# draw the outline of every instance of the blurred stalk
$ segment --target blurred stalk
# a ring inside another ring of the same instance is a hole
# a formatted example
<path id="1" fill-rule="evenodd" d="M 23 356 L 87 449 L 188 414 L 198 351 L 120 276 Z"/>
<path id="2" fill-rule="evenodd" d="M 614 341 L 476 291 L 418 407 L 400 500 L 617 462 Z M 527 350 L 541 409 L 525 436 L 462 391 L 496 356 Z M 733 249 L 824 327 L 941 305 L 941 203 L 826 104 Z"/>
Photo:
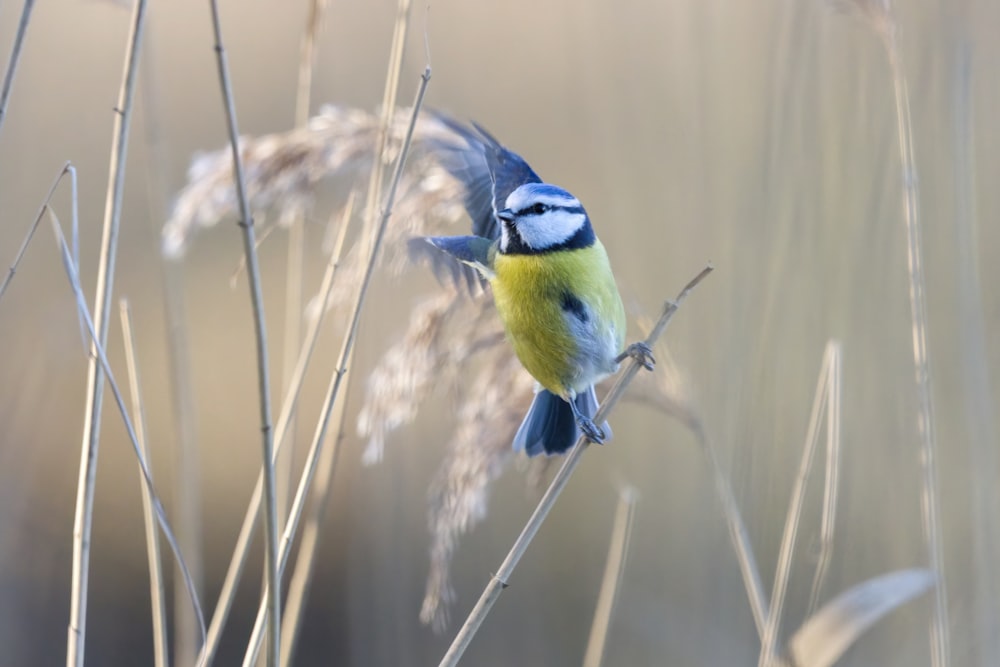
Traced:
<path id="1" fill-rule="evenodd" d="M 302 616 L 307 600 L 319 546 L 319 537 L 331 496 L 333 478 L 340 449 L 344 436 L 343 426 L 351 377 L 348 373 L 347 384 L 337 398 L 333 423 L 334 442 L 322 451 L 317 466 L 316 479 L 312 488 L 312 510 L 307 517 L 303 529 L 296 560 L 289 582 L 282 628 L 282 648 L 281 667 L 293 667 Z"/>
<path id="2" fill-rule="evenodd" d="M 496 573 L 491 575 L 489 582 L 441 661 L 440 667 L 452 667 L 458 663 L 504 589 L 508 587 L 511 575 L 574 472 L 590 442 L 586 437 L 581 435 L 575 446 L 568 453 L 562 466 L 555 476 L 517 539 Z M 614 384 L 605 397 L 593 419 L 597 425 L 605 421 L 638 372 L 641 364 L 632 357 L 619 373 Z M 667 302 L 661 315 L 644 342 L 652 349 L 661 336 L 677 310 L 692 290 L 712 271 L 713 267 L 709 265 L 684 287 L 674 301 Z"/>
<path id="3" fill-rule="evenodd" d="M 34 0 L 25 0 L 21 15 L 8 60 L 7 68 L 0 93 L 0 129 L 2 129 L 13 84 L 22 51 L 24 39 L 30 19 L 31 13 L 35 3 Z"/>
<path id="4" fill-rule="evenodd" d="M 173 497 L 173 512 L 178 542 L 187 562 L 196 590 L 200 593 L 203 588 L 203 557 L 201 533 L 201 475 L 197 431 L 196 405 L 191 367 L 187 313 L 181 263 L 163 258 L 158 244 L 156 250 L 160 260 L 172 417 L 177 429 L 174 452 L 175 490 Z M 169 157 L 162 130 L 154 29 L 147 33 L 142 64 L 142 80 L 139 89 L 145 141 L 148 153 L 146 168 L 149 221 L 158 240 L 160 228 L 168 213 L 166 174 Z M 189 605 L 174 605 L 174 664 L 178 667 L 193 665 L 198 648 L 199 631 L 196 619 Z M 182 577 L 176 577 L 174 587 L 174 598 L 180 600 L 184 591 Z"/>
<path id="5" fill-rule="evenodd" d="M 771 607 L 765 624 L 758 663 L 759 667 L 767 667 L 777 664 L 780 624 L 786 598 L 796 540 L 805 499 L 805 494 L 820 436 L 820 426 L 825 414 L 832 414 L 831 405 L 838 402 L 830 390 L 839 387 L 840 343 L 832 340 L 827 342 L 818 378 L 799 470 L 794 482 L 778 557 L 771 597 Z M 839 433 L 839 428 L 828 428 L 828 438 Z M 828 441 L 828 451 L 835 448 Z M 831 504 L 836 505 L 835 493 Z"/>
<path id="6" fill-rule="evenodd" d="M 110 305 L 113 287 L 123 193 L 128 140 L 138 61 L 146 17 L 146 0 L 135 0 L 123 68 L 123 75 L 114 117 L 114 137 L 111 149 L 109 174 L 95 297 L 94 321 L 97 337 L 90 349 L 106 346 Z M 93 352 L 88 367 L 86 407 L 82 438 L 80 467 L 74 520 L 71 599 L 66 661 L 67 667 L 82 667 L 84 659 L 90 552 L 104 382 L 104 370 Z"/>
<path id="7" fill-rule="evenodd" d="M 140 484 L 142 495 L 143 511 L 150 581 L 151 609 L 155 667 L 165 667 L 169 666 L 167 648 L 167 633 L 165 599 L 166 591 L 160 552 L 158 528 L 152 502 L 151 491 L 142 477 L 142 467 L 140 461 Z M 135 339 L 129 304 L 126 299 L 120 299 L 120 313 L 133 413 L 135 417 L 136 437 L 140 452 L 152 478 L 152 471 L 147 438 L 146 420 L 138 369 Z"/>
<path id="8" fill-rule="evenodd" d="M 258 476 L 219 595 L 204 644 L 195 663 L 200 667 L 204 667 L 213 661 L 221 640 L 222 632 L 228 619 L 251 544 L 262 499 L 263 468 Z M 297 409 L 306 370 L 310 362 L 326 312 L 326 308 L 320 308 L 315 318 L 311 321 L 301 348 L 292 381 L 284 397 L 275 430 L 275 451 L 280 452 L 291 420 Z M 319 292 L 319 302 L 325 304 L 329 298 L 339 266 L 344 241 L 353 209 L 354 198 L 351 194 L 345 207 L 341 223 L 337 244 L 329 260 Z"/>
<path id="9" fill-rule="evenodd" d="M 829 369 L 828 379 L 826 420 L 827 424 L 827 454 L 821 519 L 819 552 L 807 609 L 807 617 L 816 610 L 832 557 L 839 481 L 841 437 L 842 356 L 841 345 L 837 340 L 835 350 L 836 354 Z M 830 341 L 828 346 L 835 343 Z"/>
<path id="10" fill-rule="evenodd" d="M 1000 654 L 1000 608 L 1000 588 L 997 584 L 996 564 L 1000 561 L 1000 547 L 996 522 L 1000 507 L 995 481 L 998 468 L 997 439 L 994 424 L 995 402 L 988 364 L 987 327 L 983 311 L 983 292 L 979 277 L 978 215 L 976 209 L 976 187 L 974 124 L 971 85 L 971 45 L 962 39 L 957 47 L 954 96 L 954 119 L 956 222 L 954 228 L 958 253 L 956 265 L 958 292 L 956 296 L 960 342 L 960 372 L 966 392 L 962 401 L 969 430 L 970 465 L 972 486 L 971 501 L 974 580 L 973 594 L 975 633 L 973 642 L 983 667 L 992 666 Z"/>
<path id="11" fill-rule="evenodd" d="M 388 67 L 383 97 L 377 144 L 373 157 L 363 217 L 365 222 L 361 243 L 366 244 L 375 237 L 374 228 L 378 221 L 376 207 L 381 198 L 384 173 L 384 166 L 389 137 L 389 130 L 395 109 L 403 55 L 409 23 L 411 0 L 399 0 L 393 36 L 391 42 Z M 362 256 L 368 256 L 371 252 L 370 247 L 362 245 Z"/>
<path id="12" fill-rule="evenodd" d="M 276 484 L 273 449 L 267 333 L 260 274 L 257 255 L 254 223 L 250 206 L 240 148 L 238 127 L 226 52 L 224 48 L 217 0 L 210 0 L 211 14 L 219 75 L 232 154 L 234 176 L 240 211 L 239 225 L 242 231 L 256 342 L 259 406 L 262 436 L 262 452 L 261 457 L 263 469 L 265 544 L 265 575 L 268 586 L 261 596 L 269 611 L 267 666 L 277 667 L 280 653 L 280 618 L 281 604 L 280 579 L 278 563 L 278 531 Z"/>
<path id="13" fill-rule="evenodd" d="M 96 327 L 89 311 L 80 281 L 77 265 L 73 260 L 58 220 L 52 209 L 45 207 L 50 216 L 55 239 L 61 252 L 63 267 L 75 297 L 77 311 L 83 321 L 93 347 L 92 351 L 103 370 L 125 428 L 128 439 L 133 448 L 145 484 L 149 492 L 149 498 L 160 527 L 176 559 L 197 619 L 199 629 L 204 632 L 203 616 L 199 600 L 173 532 L 154 487 L 151 474 L 131 420 L 125 405 L 125 401 L 113 374 L 104 349 L 99 343 Z"/>
<path id="14" fill-rule="evenodd" d="M 329 490 L 336 461 L 336 454 L 343 436 L 343 419 L 350 380 L 348 376 L 348 385 L 339 400 L 335 418 L 337 438 L 332 447 L 326 449 L 321 453 L 318 465 L 318 478 L 313 488 L 313 510 L 307 519 L 300 542 L 296 564 L 289 582 L 282 625 L 282 654 L 280 664 L 288 667 L 293 659 L 301 625 L 301 617 L 308 595 L 307 587 L 311 579 L 313 561 L 318 544 L 318 534 L 330 495 Z M 330 261 L 334 268 L 340 260 L 353 207 L 354 197 L 353 191 L 348 201 Z M 319 308 L 317 318 L 324 313 L 330 290 L 325 288 L 318 297 Z"/>
<path id="15" fill-rule="evenodd" d="M 700 419 L 693 419 L 689 423 L 713 473 L 716 489 L 726 520 L 731 543 L 735 553 L 750 605 L 756 631 L 759 639 L 763 640 L 766 620 L 769 614 L 769 605 L 746 526 L 743 520 L 727 474 L 723 468 L 715 449 Z"/>
<path id="16" fill-rule="evenodd" d="M 303 267 L 305 256 L 305 219 L 301 215 L 292 220 L 288 230 L 286 263 L 284 328 L 282 364 L 282 391 L 286 392 L 290 385 L 302 338 L 301 324 L 303 315 Z M 301 43 L 295 111 L 295 126 L 301 128 L 307 126 L 310 112 L 312 80 L 316 57 L 316 41 L 326 4 L 325 0 L 310 0 L 309 11 Z M 276 465 L 279 529 L 283 527 L 282 522 L 287 513 L 290 495 L 297 427 L 297 419 L 293 418 L 290 435 L 290 446 L 277 458 Z"/>
<path id="17" fill-rule="evenodd" d="M 327 434 L 334 403 L 341 390 L 341 384 L 347 371 L 347 361 L 352 355 L 367 295 L 392 211 L 398 187 L 410 148 L 415 126 L 431 76 L 431 71 L 428 66 L 422 74 L 409 122 L 397 161 L 392 181 L 383 206 L 354 306 L 344 338 L 336 366 L 328 388 L 322 412 L 320 416 L 281 541 L 278 570 L 280 575 L 287 560 L 296 529 L 304 507 L 305 498 L 316 472 L 318 457 Z M 254 664 L 260 645 L 262 628 L 269 610 L 262 604 L 259 608 L 253 632 L 244 658 L 243 667 L 249 667 Z"/>
<path id="18" fill-rule="evenodd" d="M 923 267 L 922 230 L 919 217 L 918 174 L 913 150 L 913 135 L 908 88 L 897 39 L 897 28 L 887 4 L 886 18 L 879 33 L 887 54 L 894 85 L 899 146 L 903 181 L 902 206 L 907 236 L 907 256 L 915 379 L 918 403 L 917 429 L 920 440 L 919 462 L 922 472 L 921 504 L 924 534 L 929 554 L 929 565 L 937 577 L 934 593 L 934 611 L 931 636 L 932 666 L 945 667 L 950 664 L 950 633 L 941 523 L 934 410 L 931 388 L 931 372 L 927 346 L 926 286 Z"/>
<path id="19" fill-rule="evenodd" d="M 37 230 L 48 209 L 53 196 L 64 176 L 69 175 L 71 182 L 71 192 L 73 211 L 72 215 L 73 219 L 72 225 L 73 245 L 72 258 L 75 264 L 79 266 L 79 257 L 77 241 L 78 237 L 78 188 L 76 168 L 68 161 L 56 177 L 43 201 L 33 222 L 26 233 L 18 250 L 3 280 L 0 284 L 0 301 L 14 277 Z"/>
<path id="20" fill-rule="evenodd" d="M 618 595 L 625 568 L 638 494 L 634 487 L 628 486 L 620 490 L 618 503 L 614 519 L 605 570 L 595 609 L 594 617 L 582 667 L 600 667 L 604 658 L 607 637 L 612 617 L 617 603 Z"/>

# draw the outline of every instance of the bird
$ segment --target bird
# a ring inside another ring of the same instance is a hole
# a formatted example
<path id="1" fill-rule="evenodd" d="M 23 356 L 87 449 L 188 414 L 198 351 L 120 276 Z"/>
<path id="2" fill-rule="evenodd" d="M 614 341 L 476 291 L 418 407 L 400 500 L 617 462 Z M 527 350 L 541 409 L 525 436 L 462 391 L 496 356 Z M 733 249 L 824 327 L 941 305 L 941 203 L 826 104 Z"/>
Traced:
<path id="1" fill-rule="evenodd" d="M 497 312 L 516 357 L 537 383 L 533 401 L 513 440 L 513 448 L 530 456 L 566 453 L 582 435 L 600 445 L 612 436 L 607 422 L 599 426 L 592 422 L 598 407 L 594 384 L 617 371 L 622 360 L 630 356 L 650 370 L 655 362 L 647 345 L 637 342 L 624 348 L 626 329 L 625 309 L 606 253 L 581 202 L 566 189 L 543 181 L 521 156 L 511 151 L 477 123 L 467 125 L 440 112 L 436 116 L 460 141 L 440 140 L 435 146 L 440 163 L 463 187 L 463 204 L 472 222 L 472 235 L 422 237 L 410 246 L 431 260 L 436 272 L 472 285 L 489 285 Z"/>

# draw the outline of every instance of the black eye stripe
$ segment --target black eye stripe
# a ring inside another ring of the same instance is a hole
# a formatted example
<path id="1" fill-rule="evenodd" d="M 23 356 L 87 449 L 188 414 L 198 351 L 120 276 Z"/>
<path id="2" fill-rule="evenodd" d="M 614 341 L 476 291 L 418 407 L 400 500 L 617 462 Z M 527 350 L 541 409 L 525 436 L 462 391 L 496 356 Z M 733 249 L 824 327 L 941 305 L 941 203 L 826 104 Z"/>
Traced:
<path id="1" fill-rule="evenodd" d="M 517 217 L 526 217 L 543 214 L 550 211 L 556 210 L 572 214 L 585 214 L 583 207 L 579 206 L 570 207 L 545 204 L 539 202 L 524 208 L 517 212 Z"/>

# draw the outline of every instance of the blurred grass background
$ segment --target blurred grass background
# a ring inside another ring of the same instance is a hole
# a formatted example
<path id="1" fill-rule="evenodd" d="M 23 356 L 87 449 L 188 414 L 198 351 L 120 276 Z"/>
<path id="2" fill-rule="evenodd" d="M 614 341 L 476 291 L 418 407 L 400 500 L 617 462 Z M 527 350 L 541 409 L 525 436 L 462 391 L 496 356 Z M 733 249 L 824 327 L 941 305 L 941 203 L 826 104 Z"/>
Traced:
<path id="1" fill-rule="evenodd" d="M 825 341 L 834 336 L 844 342 L 842 485 L 833 560 L 824 599 L 872 575 L 927 563 L 920 525 L 920 484 L 904 234 L 891 76 L 881 46 L 866 24 L 819 1 L 518 2 L 446 3 L 414 8 L 400 100 L 409 100 L 423 66 L 425 29 L 434 73 L 427 104 L 482 122 L 543 174 L 583 198 L 612 259 L 625 299 L 651 314 L 709 259 L 718 268 L 676 320 L 667 337 L 727 464 L 768 588 Z M 930 336 L 954 665 L 993 664 L 1000 652 L 996 396 L 990 384 L 1000 368 L 997 229 L 1000 134 L 997 123 L 1000 6 L 987 0 L 896 2 L 903 57 L 911 89 L 924 230 Z M 635 484 L 641 494 L 625 578 L 609 639 L 606 664 L 740 665 L 754 662 L 758 642 L 710 475 L 690 435 L 679 425 L 634 404 L 616 413 L 614 444 L 592 450 L 467 655 L 468 665 L 574 665 L 583 655 L 620 482 Z M 87 367 L 72 299 L 53 245 L 44 237 L 32 246 L 0 310 L 0 664 L 45 665 L 62 661 L 68 615 L 72 517 Z M 317 575 L 303 630 L 299 665 L 434 664 L 449 643 L 417 622 L 427 567 L 426 489 L 440 461 L 451 423 L 447 404 L 436 401 L 415 426 L 395 436 L 380 467 L 361 467 L 361 442 L 350 436 L 340 462 Z M 92 289 L 114 106 L 129 12 L 109 2 L 62 0 L 37 6 L 0 141 L 0 259 L 5 269 L 56 173 L 67 158 L 80 170 L 84 281 Z M 129 156 L 117 294 L 130 297 L 137 326 L 155 472 L 168 509 L 173 495 L 174 438 L 158 258 L 160 220 L 150 218 L 146 187 L 151 170 L 162 170 L 172 192 L 180 188 L 192 153 L 223 146 L 225 135 L 207 9 L 202 2 L 152 3 L 145 51 L 169 156 L 154 166 L 143 139 L 148 115 L 136 113 Z M 259 464 L 252 326 L 245 290 L 228 286 L 242 251 L 234 224 L 199 235 L 184 264 L 197 410 L 206 603 L 212 605 Z M 97 496 L 87 652 L 90 665 L 149 663 L 148 587 L 134 458 L 117 415 L 106 409 Z M 299 44 L 308 2 L 228 1 L 222 8 L 242 133 L 259 134 L 291 128 Z M 332 1 L 320 42 L 313 100 L 373 108 L 381 97 L 395 2 Z M 489 519 L 460 546 L 455 565 L 458 620 L 468 610 L 535 503 L 513 471 L 494 490 Z M 844 665 L 928 665 L 929 596 L 890 616 L 845 656 Z M 364 320 L 356 367 L 364 372 L 396 336 L 418 290 L 385 280 L 378 284 Z M 817 487 L 811 497 L 790 593 L 786 632 L 805 611 L 819 526 Z M 274 365 L 280 361 L 285 247 L 279 234 L 261 248 Z M 249 576 L 218 664 L 234 664 L 255 610 L 256 576 Z M 21 6 L 0 3 L 0 52 L 8 49 Z M 316 414 L 323 378 L 307 379 L 304 425 Z M 326 259 L 316 250 L 307 255 L 306 285 L 316 285 Z M 112 362 L 121 367 L 121 334 L 111 326 Z M 339 343 L 329 337 L 318 363 L 331 364 Z M 355 413 L 364 387 L 356 381 L 350 401 Z M 425 289 L 433 282 L 418 271 L 411 282 Z"/>

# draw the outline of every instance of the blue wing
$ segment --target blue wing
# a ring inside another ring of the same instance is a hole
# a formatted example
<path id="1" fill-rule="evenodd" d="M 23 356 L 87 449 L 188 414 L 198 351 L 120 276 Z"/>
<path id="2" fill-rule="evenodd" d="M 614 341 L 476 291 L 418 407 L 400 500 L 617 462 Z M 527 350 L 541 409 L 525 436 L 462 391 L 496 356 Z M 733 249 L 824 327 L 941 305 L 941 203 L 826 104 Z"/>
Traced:
<path id="1" fill-rule="evenodd" d="M 465 192 L 463 204 L 472 221 L 472 234 L 491 240 L 499 239 L 500 229 L 495 213 L 501 209 L 510 193 L 525 183 L 541 183 L 541 180 L 522 157 L 506 148 L 481 126 L 472 122 L 471 127 L 437 111 L 434 116 L 463 140 L 464 144 L 441 139 L 433 146 L 443 167 L 464 186 Z"/>
<path id="2" fill-rule="evenodd" d="M 481 287 L 485 278 L 492 276 L 492 256 L 496 242 L 477 236 L 457 236 L 455 237 L 418 237 L 411 240 L 409 245 L 410 255 L 413 259 L 423 258 L 428 260 L 439 282 L 450 282 L 458 286 L 466 285 L 470 293 L 476 293 L 477 288 Z"/>

